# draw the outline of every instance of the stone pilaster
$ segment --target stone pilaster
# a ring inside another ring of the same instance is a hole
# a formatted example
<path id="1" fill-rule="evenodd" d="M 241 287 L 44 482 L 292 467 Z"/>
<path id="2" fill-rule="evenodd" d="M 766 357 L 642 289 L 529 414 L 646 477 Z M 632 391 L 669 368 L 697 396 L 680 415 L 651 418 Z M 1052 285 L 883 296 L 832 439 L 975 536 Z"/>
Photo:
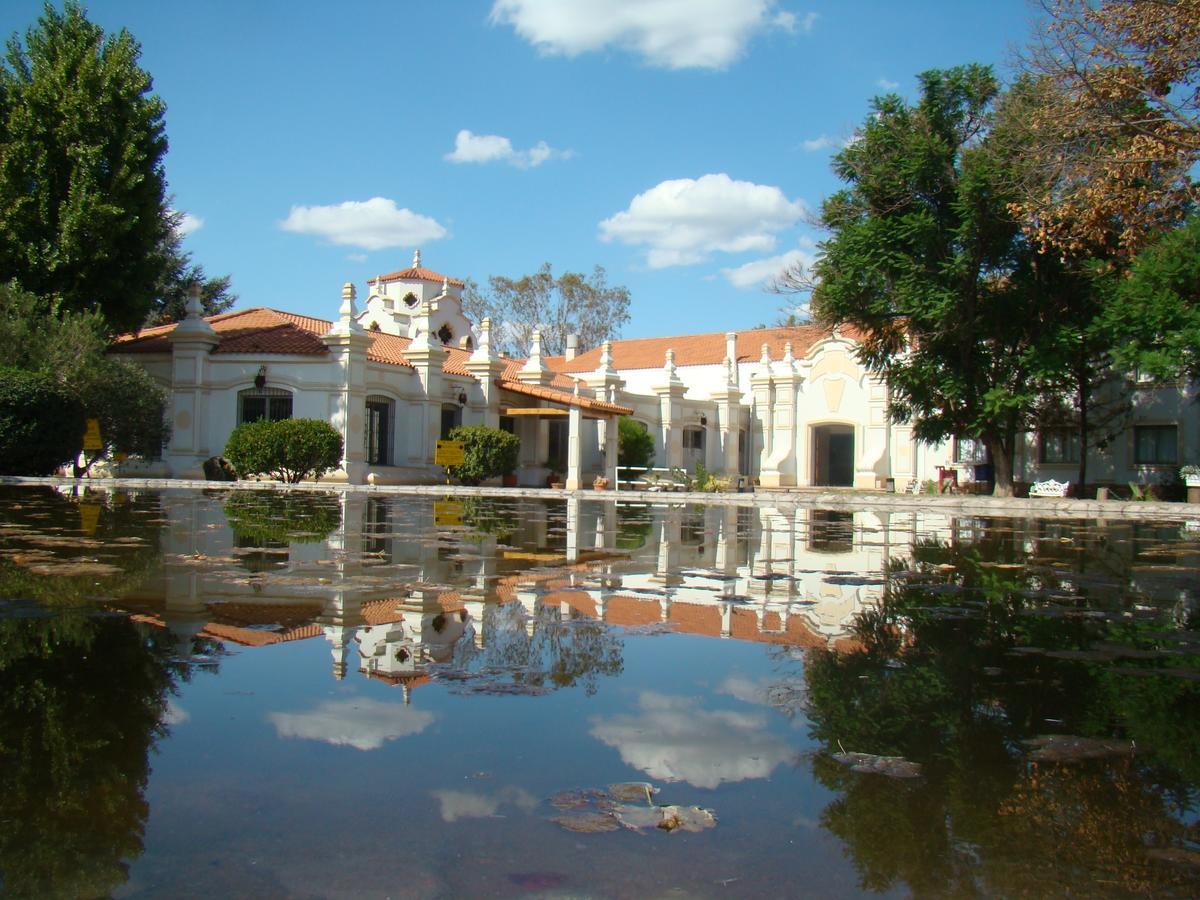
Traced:
<path id="1" fill-rule="evenodd" d="M 322 338 L 330 353 L 330 364 L 333 368 L 333 380 L 337 386 L 330 394 L 330 422 L 343 437 L 343 457 L 341 466 L 344 477 L 349 483 L 363 483 L 365 476 L 364 436 L 366 357 L 372 338 L 356 320 L 355 302 L 356 292 L 354 285 L 348 282 L 342 287 L 342 300 L 338 320 Z"/>
<path id="2" fill-rule="evenodd" d="M 667 349 L 665 357 L 662 383 L 651 388 L 659 398 L 660 408 L 660 445 L 662 449 L 661 465 L 669 468 L 682 466 L 682 430 L 680 402 L 686 391 L 686 387 L 679 377 L 675 366 L 673 349 Z"/>
<path id="3" fill-rule="evenodd" d="M 210 432 L 209 412 L 208 357 L 220 340 L 210 324 L 201 317 L 200 289 L 197 284 L 189 289 L 185 319 L 178 323 L 169 336 L 172 349 L 172 374 L 171 405 L 172 435 L 167 453 L 170 472 L 177 478 L 204 478 L 202 463 L 210 456 L 221 451 L 222 447 L 213 448 L 208 445 Z"/>
<path id="4" fill-rule="evenodd" d="M 500 412 L 500 389 L 496 383 L 505 366 L 504 361 L 493 351 L 491 343 L 491 318 L 485 318 L 481 325 L 478 346 L 464 365 L 478 383 L 476 390 L 482 402 L 484 424 L 493 428 L 498 427 Z"/>

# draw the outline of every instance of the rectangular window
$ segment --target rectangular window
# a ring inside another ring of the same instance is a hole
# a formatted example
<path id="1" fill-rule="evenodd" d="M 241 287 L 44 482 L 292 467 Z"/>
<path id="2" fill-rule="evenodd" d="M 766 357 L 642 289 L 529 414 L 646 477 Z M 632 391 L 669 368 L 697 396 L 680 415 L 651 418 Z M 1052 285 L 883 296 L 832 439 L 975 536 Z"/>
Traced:
<path id="1" fill-rule="evenodd" d="M 369 464 L 386 465 L 390 464 L 390 428 L 389 403 L 385 401 L 367 401 L 366 406 L 366 426 L 364 435 L 366 460 Z"/>
<path id="2" fill-rule="evenodd" d="M 1177 425 L 1147 425 L 1145 426 L 1135 426 L 1134 433 L 1135 450 L 1134 455 L 1136 465 L 1168 465 L 1177 463 Z"/>
<path id="3" fill-rule="evenodd" d="M 238 393 L 238 420 L 240 424 L 266 419 L 275 421 L 292 418 L 293 400 L 291 393 L 285 390 L 266 387 L 259 389 L 245 390 Z"/>
<path id="4" fill-rule="evenodd" d="M 982 464 L 988 462 L 987 448 L 985 443 L 980 439 L 959 437 L 954 439 L 954 451 L 953 458 L 955 463 L 965 463 Z"/>
<path id="5" fill-rule="evenodd" d="M 441 415 L 440 439 L 447 440 L 451 430 L 461 424 L 462 418 L 462 410 L 458 405 L 446 404 L 442 406 Z"/>
<path id="6" fill-rule="evenodd" d="M 704 449 L 704 431 L 700 429 L 694 429 L 690 428 L 684 430 L 682 436 L 682 445 L 685 450 L 695 450 L 699 451 Z"/>
<path id="7" fill-rule="evenodd" d="M 548 427 L 548 448 L 547 457 L 548 461 L 561 467 L 566 466 L 567 462 L 568 440 L 568 422 L 560 419 L 550 421 Z"/>
<path id="8" fill-rule="evenodd" d="M 1079 463 L 1080 451 L 1078 432 L 1070 428 L 1043 429 L 1039 434 L 1039 462 L 1047 464 Z"/>
<path id="9" fill-rule="evenodd" d="M 499 416 L 499 426 L 501 430 L 511 434 L 515 434 L 515 417 L 511 416 Z"/>

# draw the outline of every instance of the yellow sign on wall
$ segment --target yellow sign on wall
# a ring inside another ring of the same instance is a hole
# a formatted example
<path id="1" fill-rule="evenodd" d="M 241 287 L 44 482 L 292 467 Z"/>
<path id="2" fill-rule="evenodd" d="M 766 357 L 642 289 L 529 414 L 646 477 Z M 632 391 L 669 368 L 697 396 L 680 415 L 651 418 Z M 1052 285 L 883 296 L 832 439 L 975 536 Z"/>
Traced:
<path id="1" fill-rule="evenodd" d="M 436 444 L 435 457 L 435 465 L 444 466 L 450 466 L 461 465 L 464 460 L 464 446 L 462 441 L 444 440 L 438 440 Z"/>
<path id="2" fill-rule="evenodd" d="M 104 446 L 100 432 L 99 421 L 95 418 L 87 418 L 86 425 L 83 441 L 82 449 L 87 450 L 101 450 Z"/>

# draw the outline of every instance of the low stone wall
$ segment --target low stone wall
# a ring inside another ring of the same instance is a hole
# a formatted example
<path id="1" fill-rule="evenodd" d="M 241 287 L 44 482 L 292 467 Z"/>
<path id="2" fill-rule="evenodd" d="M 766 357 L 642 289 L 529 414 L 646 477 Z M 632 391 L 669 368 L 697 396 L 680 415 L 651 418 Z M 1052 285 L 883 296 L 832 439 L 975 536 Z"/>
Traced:
<path id="1" fill-rule="evenodd" d="M 914 495 L 852 490 L 801 490 L 731 493 L 562 490 L 543 488 L 474 487 L 445 485 L 350 485 L 342 483 L 306 482 L 294 486 L 272 481 L 225 482 L 155 478 L 89 478 L 0 476 L 0 485 L 46 485 L 58 487 L 194 490 L 289 490 L 437 496 L 489 496 L 508 498 L 565 499 L 570 496 L 582 499 L 658 505 L 733 505 L 753 507 L 890 510 L 895 511 L 925 511 L 948 514 L 1033 518 L 1169 520 L 1200 519 L 1200 504 L 1186 503 L 1108 501 L 1046 498 L 999 498 L 983 495 Z"/>

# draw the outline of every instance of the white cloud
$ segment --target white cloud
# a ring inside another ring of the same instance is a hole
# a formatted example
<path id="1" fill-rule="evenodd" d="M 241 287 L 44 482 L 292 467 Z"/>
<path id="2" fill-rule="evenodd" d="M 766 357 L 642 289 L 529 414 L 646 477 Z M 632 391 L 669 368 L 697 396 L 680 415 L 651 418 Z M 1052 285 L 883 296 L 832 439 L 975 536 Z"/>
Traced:
<path id="1" fill-rule="evenodd" d="M 325 701 L 311 711 L 303 713 L 269 713 L 268 718 L 280 737 L 314 740 L 340 746 L 349 746 L 365 751 L 379 749 L 385 741 L 421 733 L 435 720 L 432 713 L 396 703 L 387 703 L 366 698 L 349 698 L 341 701 Z"/>
<path id="2" fill-rule="evenodd" d="M 899 83 L 888 79 L 883 76 L 876 81 L 877 86 L 886 91 L 894 91 L 899 87 Z"/>
<path id="3" fill-rule="evenodd" d="M 702 262 L 711 253 L 717 251 L 732 253 L 752 251 L 766 252 L 774 249 L 776 232 L 794 225 L 806 211 L 802 201 L 789 201 L 779 188 L 734 180 L 722 173 L 705 175 L 698 179 L 681 179 L 665 181 L 634 197 L 627 209 L 599 223 L 601 239 L 647 247 L 647 264 L 653 269 Z"/>
<path id="4" fill-rule="evenodd" d="M 815 259 L 811 251 L 802 247 L 778 255 L 751 261 L 736 267 L 721 269 L 721 274 L 737 289 L 746 289 L 766 286 L 786 270 L 797 265 L 801 265 L 808 269 Z M 802 240 L 802 245 L 808 245 L 811 249 L 811 241 Z"/>
<path id="5" fill-rule="evenodd" d="M 347 255 L 347 259 L 353 262 L 365 262 L 368 258 L 368 254 L 362 253 L 352 253 Z"/>
<path id="6" fill-rule="evenodd" d="M 503 162 L 518 168 L 533 168 L 550 159 L 566 159 L 573 155 L 572 151 L 563 151 L 552 148 L 543 140 L 527 150 L 515 150 L 508 138 L 497 135 L 477 135 L 466 129 L 457 132 L 454 150 L 444 156 L 446 160 L 456 163 L 476 163 Z"/>
<path id="7" fill-rule="evenodd" d="M 837 145 L 837 141 L 831 137 L 822 133 L 819 137 L 803 141 L 802 144 L 803 148 L 808 151 L 816 151 L 829 148 Z"/>
<path id="8" fill-rule="evenodd" d="M 643 692 L 639 698 L 640 711 L 636 714 L 594 718 L 590 732 L 594 737 L 618 750 L 624 762 L 644 772 L 653 779 L 668 781 L 685 781 L 699 788 L 713 789 L 723 783 L 769 777 L 774 769 L 794 756 L 794 751 L 786 742 L 769 731 L 767 714 L 755 711 L 748 713 L 724 710 L 706 711 L 694 698 L 669 696 L 653 692 Z"/>
<path id="9" fill-rule="evenodd" d="M 185 237 L 200 230 L 204 226 L 205 222 L 203 218 L 190 213 L 182 213 L 181 217 L 176 227 L 176 231 L 181 237 Z M 171 210 L 172 214 L 178 211 Z"/>
<path id="10" fill-rule="evenodd" d="M 446 237 L 447 230 L 435 220 L 405 208 L 398 208 L 394 200 L 375 196 L 367 201 L 351 201 L 327 206 L 292 206 L 288 217 L 278 224 L 284 231 L 321 236 L 333 244 L 357 247 L 368 250 L 377 250 L 390 247 L 419 245 Z"/>
<path id="11" fill-rule="evenodd" d="M 753 37 L 774 30 L 811 32 L 818 15 L 810 12 L 798 20 L 796 14 L 778 9 L 775 0 L 495 0 L 490 17 L 494 24 L 511 25 L 515 31 L 545 54 L 571 57 L 612 46 L 640 55 L 648 64 L 673 69 L 696 68 L 723 69 L 740 57 Z"/>
<path id="12" fill-rule="evenodd" d="M 537 798 L 521 787 L 505 787 L 495 794 L 490 795 L 480 792 L 453 790 L 432 791 L 432 796 L 440 802 L 442 820 L 448 823 L 461 818 L 488 818 L 496 815 L 501 805 L 511 804 L 525 811 L 532 810 L 538 803 Z"/>

